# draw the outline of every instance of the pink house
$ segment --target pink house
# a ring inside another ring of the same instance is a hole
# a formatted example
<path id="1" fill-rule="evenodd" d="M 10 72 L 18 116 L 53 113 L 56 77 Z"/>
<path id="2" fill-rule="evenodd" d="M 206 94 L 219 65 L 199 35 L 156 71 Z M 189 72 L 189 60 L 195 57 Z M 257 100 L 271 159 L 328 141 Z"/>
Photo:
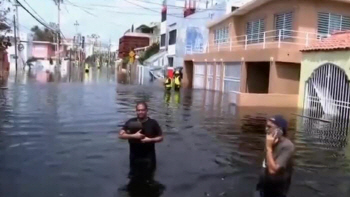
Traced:
<path id="1" fill-rule="evenodd" d="M 46 41 L 33 41 L 32 50 L 32 57 L 44 60 L 48 60 L 49 58 L 56 59 L 57 55 L 56 49 L 57 47 L 56 43 L 54 43 Z M 61 57 L 65 57 L 67 56 L 68 46 L 71 44 L 69 43 L 62 43 L 60 47 L 60 55 Z"/>

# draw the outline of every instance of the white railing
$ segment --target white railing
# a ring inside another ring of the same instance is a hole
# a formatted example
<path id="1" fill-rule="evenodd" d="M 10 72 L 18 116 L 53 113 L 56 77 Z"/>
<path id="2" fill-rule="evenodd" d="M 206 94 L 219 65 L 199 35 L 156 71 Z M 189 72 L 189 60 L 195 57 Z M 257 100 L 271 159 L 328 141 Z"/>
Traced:
<path id="1" fill-rule="evenodd" d="M 292 45 L 296 46 L 300 48 L 306 47 L 315 42 L 316 42 L 325 37 L 327 37 L 330 35 L 319 34 L 307 32 L 288 30 L 280 29 L 282 30 L 275 30 L 258 33 L 231 37 L 228 41 L 219 43 L 211 43 L 206 45 L 206 47 L 201 50 L 195 48 L 191 46 L 186 46 L 186 54 L 205 53 L 223 51 L 229 51 L 242 50 L 255 49 L 278 48 L 289 47 Z"/>
<path id="2" fill-rule="evenodd" d="M 205 53 L 205 49 L 202 45 L 200 46 L 194 46 L 194 47 L 191 45 L 186 45 L 186 54 L 190 54 L 201 53 Z"/>

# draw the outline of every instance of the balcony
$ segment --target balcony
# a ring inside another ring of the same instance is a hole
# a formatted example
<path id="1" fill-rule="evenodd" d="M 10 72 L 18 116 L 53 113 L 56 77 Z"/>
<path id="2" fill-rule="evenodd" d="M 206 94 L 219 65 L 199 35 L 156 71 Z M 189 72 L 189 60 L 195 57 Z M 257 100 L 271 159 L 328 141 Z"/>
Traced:
<path id="1" fill-rule="evenodd" d="M 228 39 L 215 40 L 211 43 L 205 46 L 201 45 L 200 46 L 196 45 L 194 46 L 186 45 L 186 54 L 190 55 L 197 54 L 213 53 L 222 52 L 253 50 L 270 49 L 277 49 L 283 48 L 288 49 L 294 51 L 298 51 L 303 48 L 329 35 L 324 35 L 307 32 L 294 31 L 281 29 L 283 30 L 276 30 L 253 34 L 244 35 L 240 36 L 232 37 Z"/>

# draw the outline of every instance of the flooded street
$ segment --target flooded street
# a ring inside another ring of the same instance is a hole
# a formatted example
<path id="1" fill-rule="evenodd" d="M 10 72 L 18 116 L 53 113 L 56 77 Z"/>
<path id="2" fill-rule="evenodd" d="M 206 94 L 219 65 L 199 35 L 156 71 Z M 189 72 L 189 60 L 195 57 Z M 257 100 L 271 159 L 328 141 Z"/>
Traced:
<path id="1" fill-rule="evenodd" d="M 100 71 L 94 69 L 90 74 L 83 73 L 60 77 L 52 82 L 38 82 L 35 77 L 24 74 L 15 78 L 11 75 L 5 87 L 0 90 L 0 197 L 52 197 L 56 196 L 77 197 L 119 197 L 134 196 L 122 188 L 128 183 L 127 175 L 129 168 L 129 148 L 128 143 L 117 138 L 117 133 L 124 122 L 135 115 L 135 101 L 147 100 L 150 110 L 149 115 L 159 122 L 165 134 L 165 140 L 156 146 L 158 165 L 155 178 L 163 187 L 156 186 L 155 191 L 147 196 L 183 197 L 196 196 L 224 196 L 247 197 L 252 195 L 256 185 L 263 158 L 264 140 L 263 123 L 259 109 L 238 109 L 226 103 L 219 93 L 200 90 L 184 90 L 179 94 L 166 95 L 162 87 L 155 85 L 142 86 L 118 84 L 115 75 L 105 68 Z M 350 149 L 347 131 L 333 131 L 325 138 L 330 139 L 334 136 L 336 140 L 324 140 L 324 135 L 319 132 L 314 132 L 296 125 L 300 122 L 296 116 L 289 117 L 291 130 L 289 136 L 296 145 L 295 170 L 289 196 L 299 197 L 304 196 L 312 197 L 321 196 L 350 196 Z M 290 114 L 296 112 L 292 110 L 283 113 Z"/>

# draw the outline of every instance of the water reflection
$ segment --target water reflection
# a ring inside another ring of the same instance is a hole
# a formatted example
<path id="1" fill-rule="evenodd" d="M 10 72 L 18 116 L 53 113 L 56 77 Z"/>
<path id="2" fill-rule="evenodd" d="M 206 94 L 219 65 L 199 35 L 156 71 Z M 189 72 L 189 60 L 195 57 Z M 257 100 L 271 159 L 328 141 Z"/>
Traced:
<path id="1" fill-rule="evenodd" d="M 9 78 L 5 89 L 0 89 L 0 196 L 12 197 L 17 196 L 82 196 L 86 197 L 101 196 L 164 196 L 168 197 L 189 196 L 231 196 L 242 197 L 251 196 L 256 184 L 264 153 L 264 132 L 265 118 L 277 114 L 283 114 L 289 121 L 289 135 L 296 147 L 295 161 L 296 167 L 289 196 L 350 196 L 350 149 L 346 139 L 350 137 L 345 132 L 347 128 L 335 126 L 323 126 L 319 123 L 301 122 L 293 114 L 296 109 L 285 109 L 237 107 L 228 103 L 225 98 L 225 94 L 209 91 L 183 89 L 177 95 L 174 91 L 169 94 L 165 93 L 163 87 L 156 85 L 140 86 L 117 84 L 115 75 L 110 68 L 102 67 L 100 71 L 93 69 L 87 75 L 77 67 L 71 67 L 67 75 L 62 74 L 51 82 L 38 82 L 35 74 L 18 74 L 16 78 Z M 165 131 L 165 141 L 156 145 L 158 165 L 154 180 L 149 185 L 138 182 L 129 182 L 127 174 L 129 168 L 128 143 L 117 140 L 117 131 L 126 120 L 134 116 L 135 101 L 146 100 L 149 104 L 151 117 L 157 120 Z M 117 189 L 124 186 L 122 190 Z"/>
<path id="2" fill-rule="evenodd" d="M 302 120 L 302 126 L 301 128 L 304 133 L 310 138 L 316 139 L 319 143 L 323 144 L 329 148 L 342 148 L 346 147 L 347 143 L 347 139 L 349 127 L 349 122 L 348 120 L 340 122 L 336 121 L 332 121 L 328 122 L 312 119 L 304 118 Z"/>
<path id="3" fill-rule="evenodd" d="M 120 189 L 119 190 L 118 194 L 114 196 L 126 196 L 126 195 L 130 197 L 161 197 L 166 188 L 165 185 L 164 185 L 159 182 L 152 179 L 147 181 L 143 180 L 131 179 L 128 184 Z"/>

